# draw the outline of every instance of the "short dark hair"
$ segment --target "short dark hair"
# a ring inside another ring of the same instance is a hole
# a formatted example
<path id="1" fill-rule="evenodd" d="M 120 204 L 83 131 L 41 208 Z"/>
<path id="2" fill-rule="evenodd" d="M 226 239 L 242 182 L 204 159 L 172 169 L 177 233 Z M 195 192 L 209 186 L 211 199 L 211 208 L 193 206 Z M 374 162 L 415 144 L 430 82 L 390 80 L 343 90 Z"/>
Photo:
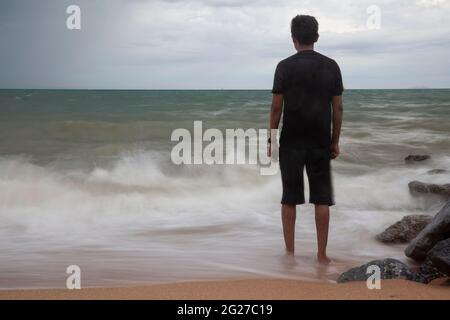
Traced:
<path id="1" fill-rule="evenodd" d="M 291 24 L 291 31 L 292 37 L 300 43 L 300 44 L 309 45 L 317 42 L 319 36 L 318 31 L 319 26 L 317 21 L 314 16 L 304 15 L 297 15 L 292 19 Z"/>

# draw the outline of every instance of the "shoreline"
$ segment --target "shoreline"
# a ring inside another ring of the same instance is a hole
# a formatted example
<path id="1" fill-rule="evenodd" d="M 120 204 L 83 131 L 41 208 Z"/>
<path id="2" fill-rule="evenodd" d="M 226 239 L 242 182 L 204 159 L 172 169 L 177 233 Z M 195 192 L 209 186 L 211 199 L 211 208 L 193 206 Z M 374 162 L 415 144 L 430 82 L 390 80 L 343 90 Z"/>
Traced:
<path id="1" fill-rule="evenodd" d="M 450 300 L 450 287 L 444 284 L 445 278 L 438 279 L 427 285 L 405 280 L 382 280 L 380 290 L 368 290 L 365 282 L 351 282 L 339 284 L 335 283 L 313 282 L 299 280 L 271 279 L 265 279 L 227 280 L 185 282 L 128 287 L 86 288 L 79 290 L 55 289 L 10 290 L 0 291 L 0 300 L 132 300 L 136 299 L 141 300 L 403 300 Z"/>

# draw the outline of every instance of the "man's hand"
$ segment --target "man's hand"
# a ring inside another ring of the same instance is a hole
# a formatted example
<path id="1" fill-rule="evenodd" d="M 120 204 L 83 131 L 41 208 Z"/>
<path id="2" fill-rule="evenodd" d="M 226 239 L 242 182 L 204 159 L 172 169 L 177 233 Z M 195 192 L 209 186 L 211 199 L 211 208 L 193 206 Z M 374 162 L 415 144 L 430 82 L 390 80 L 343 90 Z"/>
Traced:
<path id="1" fill-rule="evenodd" d="M 339 156 L 340 152 L 339 147 L 339 140 L 342 122 L 343 109 L 343 105 L 342 96 L 334 96 L 332 99 L 333 121 L 333 126 L 331 150 L 331 159 L 335 159 Z"/>
<path id="2" fill-rule="evenodd" d="M 337 143 L 333 143 L 331 146 L 331 159 L 335 159 L 339 156 L 340 152 L 339 145 Z"/>
<path id="3" fill-rule="evenodd" d="M 274 161 L 278 161 L 279 155 L 279 147 L 277 143 L 275 142 L 268 142 L 268 154 L 269 158 L 270 158 Z"/>

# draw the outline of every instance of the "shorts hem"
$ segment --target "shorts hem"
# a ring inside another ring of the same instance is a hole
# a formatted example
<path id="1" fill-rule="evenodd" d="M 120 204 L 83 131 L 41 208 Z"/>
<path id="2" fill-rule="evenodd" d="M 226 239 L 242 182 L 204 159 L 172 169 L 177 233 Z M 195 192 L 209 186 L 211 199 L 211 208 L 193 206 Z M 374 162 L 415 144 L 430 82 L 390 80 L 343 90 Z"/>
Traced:
<path id="1" fill-rule="evenodd" d="M 314 199 L 310 199 L 309 202 L 310 204 L 321 205 L 328 205 L 330 207 L 335 205 L 335 203 L 334 201 L 326 200 Z"/>
<path id="2" fill-rule="evenodd" d="M 300 205 L 305 204 L 305 200 L 298 200 L 294 201 L 282 200 L 281 203 L 283 205 Z"/>

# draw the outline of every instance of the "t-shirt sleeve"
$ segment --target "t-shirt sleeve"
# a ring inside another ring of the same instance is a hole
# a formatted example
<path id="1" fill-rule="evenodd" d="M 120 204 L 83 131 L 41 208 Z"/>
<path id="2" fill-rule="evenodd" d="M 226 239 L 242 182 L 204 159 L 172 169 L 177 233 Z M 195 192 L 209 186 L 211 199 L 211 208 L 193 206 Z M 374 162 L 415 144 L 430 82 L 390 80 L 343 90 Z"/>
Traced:
<path id="1" fill-rule="evenodd" d="M 276 68 L 274 78 L 272 92 L 274 94 L 280 94 L 284 93 L 285 88 L 284 81 L 285 76 L 282 67 L 280 63 L 279 63 Z"/>
<path id="2" fill-rule="evenodd" d="M 341 96 L 344 90 L 342 76 L 340 69 L 337 63 L 335 63 L 335 69 L 336 67 L 335 74 L 335 78 L 334 83 L 332 89 L 332 96 Z"/>

